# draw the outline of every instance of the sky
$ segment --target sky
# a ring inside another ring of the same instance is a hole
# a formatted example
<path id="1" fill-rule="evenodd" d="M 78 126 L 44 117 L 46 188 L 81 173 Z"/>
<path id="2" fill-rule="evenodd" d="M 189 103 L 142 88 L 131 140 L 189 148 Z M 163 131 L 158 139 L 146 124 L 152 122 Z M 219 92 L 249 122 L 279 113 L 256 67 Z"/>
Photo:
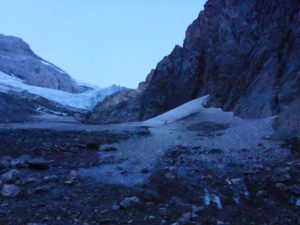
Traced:
<path id="1" fill-rule="evenodd" d="M 139 82 L 143 81 L 151 69 L 155 68 L 157 64 L 162 58 L 170 53 L 176 44 L 182 46 L 186 29 L 198 15 L 206 0 L 72 0 L 0 0 L 0 33 L 20 37 L 29 44 L 36 54 L 64 70 L 77 80 L 104 87 L 116 84 L 132 88 L 136 88 Z"/>

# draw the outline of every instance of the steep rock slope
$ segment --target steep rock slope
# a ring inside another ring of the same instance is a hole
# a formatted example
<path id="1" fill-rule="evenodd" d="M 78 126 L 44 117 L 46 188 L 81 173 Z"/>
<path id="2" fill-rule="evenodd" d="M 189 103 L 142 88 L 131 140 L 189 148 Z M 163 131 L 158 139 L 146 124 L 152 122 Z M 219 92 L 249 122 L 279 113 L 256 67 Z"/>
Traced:
<path id="1" fill-rule="evenodd" d="M 11 36 L 0 35 L 0 71 L 23 80 L 27 83 L 26 84 L 54 89 L 73 93 L 77 93 L 85 91 L 90 88 L 84 86 L 77 83 L 65 72 L 59 68 L 52 64 L 44 60 L 38 56 L 30 49 L 29 45 L 19 38 Z"/>
<path id="2" fill-rule="evenodd" d="M 86 122 L 90 123 L 94 123 L 98 121 L 105 121 L 105 123 L 112 123 L 116 122 L 115 118 L 120 116 L 118 110 L 118 108 L 123 109 L 129 101 L 137 96 L 138 92 L 135 90 L 127 89 L 129 90 L 121 90 L 113 94 L 106 97 L 103 101 L 98 103 L 93 110 L 93 111 L 98 113 L 90 113 L 87 117 Z M 126 118 L 127 114 L 124 110 L 124 118 L 125 116 Z M 122 120 L 121 120 L 117 122 L 122 122 Z"/>
<path id="3" fill-rule="evenodd" d="M 190 25 L 187 31 L 183 47 L 176 46 L 172 53 L 161 61 L 146 82 L 145 88 L 136 96 L 122 104 L 110 110 L 115 112 L 110 114 L 110 121 L 116 122 L 149 119 L 199 96 L 211 95 L 209 105 L 221 107 L 225 110 L 233 111 L 242 117 L 251 118 L 279 115 L 276 126 L 281 132 L 285 129 L 284 134 L 299 133 L 299 122 L 300 68 L 300 5 L 299 0 L 209 0 L 205 5 L 205 10 L 200 13 L 198 18 Z M 93 121 L 100 122 L 105 122 L 104 116 L 96 117 L 99 112 L 95 110 L 93 114 Z M 292 130 L 287 124 L 294 124 Z M 296 115 L 291 112 L 297 109 Z"/>
<path id="4" fill-rule="evenodd" d="M 33 121 L 37 119 L 39 115 L 43 115 L 47 114 L 49 116 L 53 115 L 63 117 L 73 117 L 77 119 L 80 119 L 84 117 L 86 112 L 83 110 L 66 106 L 49 100 L 45 98 L 24 91 L 17 93 L 8 93 L 0 92 L 0 123 L 5 123 L 24 122 Z"/>

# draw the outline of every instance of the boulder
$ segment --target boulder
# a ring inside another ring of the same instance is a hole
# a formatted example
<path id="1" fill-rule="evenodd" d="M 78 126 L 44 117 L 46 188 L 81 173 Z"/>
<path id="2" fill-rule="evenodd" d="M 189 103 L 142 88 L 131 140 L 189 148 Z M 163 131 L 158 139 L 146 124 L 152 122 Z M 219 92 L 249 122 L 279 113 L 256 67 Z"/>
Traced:
<path id="1" fill-rule="evenodd" d="M 136 206 L 140 204 L 140 201 L 138 197 L 134 196 L 133 197 L 129 197 L 125 198 L 122 202 L 121 200 L 120 206 L 125 209 Z"/>
<path id="2" fill-rule="evenodd" d="M 4 183 L 12 183 L 16 182 L 16 181 L 18 178 L 19 173 L 20 175 L 20 171 L 15 169 L 12 169 L 2 175 L 2 179 Z"/>
<path id="3" fill-rule="evenodd" d="M 1 195 L 5 197 L 16 197 L 18 196 L 20 192 L 20 188 L 18 186 L 14 185 L 5 184 L 5 186 L 4 184 L 1 191 Z"/>
<path id="4" fill-rule="evenodd" d="M 28 164 L 31 169 L 41 170 L 45 170 L 49 169 L 51 162 L 52 161 L 49 161 L 43 158 L 35 158 L 37 159 L 32 159 L 28 161 Z"/>

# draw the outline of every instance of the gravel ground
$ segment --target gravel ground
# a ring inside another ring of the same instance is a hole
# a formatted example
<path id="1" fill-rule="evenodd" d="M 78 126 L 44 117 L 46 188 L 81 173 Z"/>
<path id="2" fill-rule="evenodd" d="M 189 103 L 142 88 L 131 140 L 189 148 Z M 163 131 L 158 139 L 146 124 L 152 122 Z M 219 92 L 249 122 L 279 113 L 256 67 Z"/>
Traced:
<path id="1" fill-rule="evenodd" d="M 94 126 L 57 123 L 47 123 L 37 124 L 15 124 L 0 130 L 0 186 L 1 190 L 0 201 L 0 225 L 39 224 L 85 224 L 134 224 L 138 225 L 165 224 L 203 224 L 210 225 L 231 224 L 260 225 L 265 224 L 292 225 L 300 223 L 300 154 L 281 147 L 282 142 L 273 139 L 270 127 L 270 119 L 252 121 L 233 118 L 231 114 L 213 121 L 202 115 L 195 115 L 175 123 L 152 127 L 147 127 L 136 124 L 101 126 Z"/>

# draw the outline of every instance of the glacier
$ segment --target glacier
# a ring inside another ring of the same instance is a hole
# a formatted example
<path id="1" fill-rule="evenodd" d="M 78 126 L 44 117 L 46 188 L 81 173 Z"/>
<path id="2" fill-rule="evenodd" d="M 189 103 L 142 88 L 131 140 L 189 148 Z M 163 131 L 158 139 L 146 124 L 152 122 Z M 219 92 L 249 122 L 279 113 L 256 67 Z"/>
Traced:
<path id="1" fill-rule="evenodd" d="M 23 80 L 0 71 L 0 92 L 9 93 L 20 93 L 26 91 L 32 94 L 43 97 L 49 100 L 62 104 L 62 105 L 88 111 L 94 108 L 96 104 L 104 100 L 106 96 L 108 96 L 125 88 L 115 85 L 113 85 L 107 88 L 97 88 L 93 86 L 93 89 L 87 91 L 82 93 L 72 93 L 46 88 L 34 86 L 26 84 Z"/>

